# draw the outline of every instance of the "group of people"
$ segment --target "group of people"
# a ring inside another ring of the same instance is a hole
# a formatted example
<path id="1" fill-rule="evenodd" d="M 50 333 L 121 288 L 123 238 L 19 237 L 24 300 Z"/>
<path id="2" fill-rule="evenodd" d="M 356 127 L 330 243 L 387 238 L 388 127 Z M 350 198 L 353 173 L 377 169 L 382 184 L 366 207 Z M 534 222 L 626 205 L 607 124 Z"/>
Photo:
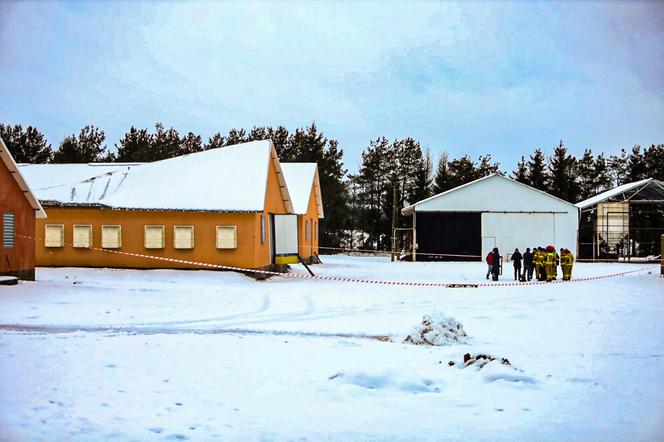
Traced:
<path id="1" fill-rule="evenodd" d="M 560 264 L 563 276 L 563 280 L 570 280 L 574 261 L 574 255 L 569 249 L 561 248 L 559 255 L 553 246 L 544 247 L 534 247 L 532 253 L 529 247 L 522 255 L 517 247 L 511 257 L 514 269 L 514 279 L 520 281 L 531 281 L 534 274 L 537 281 L 552 281 L 557 279 L 558 273 L 557 269 Z M 493 281 L 497 281 L 500 273 L 500 254 L 498 248 L 494 248 L 486 257 L 486 261 L 488 266 L 487 278 L 488 280 L 491 274 Z"/>

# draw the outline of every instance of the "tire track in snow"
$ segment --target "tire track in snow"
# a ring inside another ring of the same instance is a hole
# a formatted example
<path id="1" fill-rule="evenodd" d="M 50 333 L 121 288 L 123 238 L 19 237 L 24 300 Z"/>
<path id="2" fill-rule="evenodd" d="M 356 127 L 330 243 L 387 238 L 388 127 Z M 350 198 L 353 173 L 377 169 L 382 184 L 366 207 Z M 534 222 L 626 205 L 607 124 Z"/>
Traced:
<path id="1" fill-rule="evenodd" d="M 279 330 L 266 330 L 235 328 L 201 329 L 195 329 L 191 328 L 185 329 L 154 327 L 128 327 L 106 326 L 68 326 L 44 325 L 0 324 L 0 331 L 30 334 L 63 334 L 80 332 L 106 334 L 111 337 L 117 335 L 145 335 L 168 334 L 188 334 L 211 335 L 218 334 L 241 335 L 259 335 L 330 338 L 365 339 L 384 341 L 390 341 L 391 335 L 379 335 L 360 333 L 291 331 Z"/>

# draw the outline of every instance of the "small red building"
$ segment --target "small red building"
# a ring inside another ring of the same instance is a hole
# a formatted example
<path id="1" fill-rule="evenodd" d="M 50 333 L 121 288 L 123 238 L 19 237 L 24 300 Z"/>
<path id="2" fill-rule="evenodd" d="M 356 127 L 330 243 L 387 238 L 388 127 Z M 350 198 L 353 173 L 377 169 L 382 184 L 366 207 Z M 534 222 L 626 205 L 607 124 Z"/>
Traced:
<path id="1" fill-rule="evenodd" d="M 35 280 L 35 272 L 35 218 L 46 218 L 46 214 L 28 186 L 14 160 L 1 138 L 0 141 L 0 229 L 1 233 L 0 242 L 0 276 L 10 275 L 25 280 Z"/>

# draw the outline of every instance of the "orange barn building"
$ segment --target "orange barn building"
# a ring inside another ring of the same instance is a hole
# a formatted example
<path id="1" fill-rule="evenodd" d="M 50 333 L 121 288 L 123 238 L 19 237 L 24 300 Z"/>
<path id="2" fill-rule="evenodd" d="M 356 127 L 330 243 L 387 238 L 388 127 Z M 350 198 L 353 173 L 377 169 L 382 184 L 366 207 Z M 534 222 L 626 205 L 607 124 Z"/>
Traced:
<path id="1" fill-rule="evenodd" d="M 318 253 L 318 223 L 324 216 L 317 163 L 282 163 L 282 168 L 291 196 L 294 212 L 297 216 L 298 244 L 300 258 L 307 263 L 316 262 Z"/>
<path id="2" fill-rule="evenodd" d="M 37 222 L 36 261 L 39 266 L 66 266 L 144 268 L 202 268 L 194 264 L 127 255 L 122 252 L 255 269 L 271 268 L 278 260 L 279 231 L 275 231 L 276 220 L 294 213 L 291 198 L 274 146 L 269 139 L 215 149 L 150 163 L 90 165 L 21 165 L 22 170 L 47 212 L 49 220 Z"/>
<path id="3" fill-rule="evenodd" d="M 12 276 L 25 280 L 35 280 L 35 248 L 32 238 L 35 233 L 35 218 L 46 218 L 45 213 L 26 182 L 4 142 L 0 138 L 0 228 L 2 232 L 2 244 L 0 260 L 0 276 Z"/>

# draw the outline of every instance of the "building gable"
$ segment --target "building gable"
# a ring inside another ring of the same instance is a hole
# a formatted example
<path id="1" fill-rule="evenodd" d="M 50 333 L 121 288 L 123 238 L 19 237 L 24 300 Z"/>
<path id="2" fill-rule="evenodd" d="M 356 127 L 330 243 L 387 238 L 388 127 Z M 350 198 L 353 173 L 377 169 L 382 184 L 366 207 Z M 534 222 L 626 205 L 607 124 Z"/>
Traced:
<path id="1" fill-rule="evenodd" d="M 437 211 L 450 212 L 541 212 L 545 213 L 556 212 L 564 213 L 577 212 L 577 208 L 572 204 L 553 196 L 526 185 L 497 174 L 493 174 L 486 177 L 448 191 L 419 202 L 404 209 L 402 213 L 410 213 L 414 210 L 418 212 L 433 212 Z"/>
<path id="2" fill-rule="evenodd" d="M 25 199 L 34 211 L 37 218 L 46 218 L 46 214 L 21 173 L 11 154 L 7 148 L 3 140 L 0 137 L 0 159 L 4 167 L 1 173 L 10 175 L 14 184 L 23 195 Z"/>

